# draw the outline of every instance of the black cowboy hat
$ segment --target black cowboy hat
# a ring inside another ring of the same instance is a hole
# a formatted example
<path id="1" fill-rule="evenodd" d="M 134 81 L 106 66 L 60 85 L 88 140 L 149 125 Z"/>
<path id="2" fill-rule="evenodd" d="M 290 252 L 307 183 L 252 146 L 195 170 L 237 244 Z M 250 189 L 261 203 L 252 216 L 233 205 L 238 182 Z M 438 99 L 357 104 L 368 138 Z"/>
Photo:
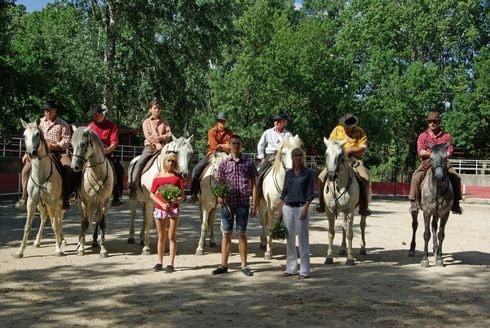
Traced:
<path id="1" fill-rule="evenodd" d="M 350 128 L 355 126 L 359 123 L 359 119 L 357 117 L 350 113 L 346 113 L 340 118 L 339 123 L 339 124 L 346 128 Z"/>
<path id="2" fill-rule="evenodd" d="M 275 115 L 272 119 L 273 121 L 288 120 L 289 120 L 289 116 L 285 113 L 283 112 L 279 112 L 279 113 Z"/>
<path id="3" fill-rule="evenodd" d="M 52 109 L 58 109 L 58 106 L 56 101 L 54 100 L 49 100 L 45 101 L 42 107 L 43 112 L 44 111 Z"/>
<path id="4" fill-rule="evenodd" d="M 102 113 L 104 112 L 104 108 L 102 106 L 98 105 L 97 105 L 93 107 L 87 112 L 88 117 L 91 118 L 97 113 Z"/>

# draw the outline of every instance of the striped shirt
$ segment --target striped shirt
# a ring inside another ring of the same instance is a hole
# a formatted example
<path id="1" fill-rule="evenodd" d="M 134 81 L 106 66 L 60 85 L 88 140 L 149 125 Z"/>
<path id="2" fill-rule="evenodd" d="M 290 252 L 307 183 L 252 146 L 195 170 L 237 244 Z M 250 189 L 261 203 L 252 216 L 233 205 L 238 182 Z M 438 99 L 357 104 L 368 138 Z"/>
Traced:
<path id="1" fill-rule="evenodd" d="M 226 201 L 231 208 L 242 207 L 249 207 L 250 203 L 250 181 L 258 175 L 257 170 L 253 161 L 245 155 L 241 154 L 239 160 L 235 161 L 230 154 L 226 159 L 222 161 L 218 169 L 216 178 L 219 180 L 227 180 L 230 184 L 231 188 L 230 193 L 226 200 Z"/>
<path id="2" fill-rule="evenodd" d="M 417 152 L 421 158 L 420 152 L 423 150 L 429 151 L 429 144 L 436 145 L 441 144 L 445 144 L 445 142 L 449 146 L 447 150 L 448 157 L 451 157 L 454 151 L 454 147 L 452 141 L 452 136 L 448 133 L 441 130 L 436 134 L 433 134 L 431 130 L 427 128 L 427 130 L 423 132 L 418 136 L 417 145 Z"/>
<path id="3" fill-rule="evenodd" d="M 67 150 L 70 145 L 71 135 L 71 131 L 70 127 L 68 123 L 58 117 L 52 122 L 45 117 L 41 117 L 39 125 L 43 132 L 45 140 L 50 144 L 55 144 L 59 146 L 63 150 Z"/>

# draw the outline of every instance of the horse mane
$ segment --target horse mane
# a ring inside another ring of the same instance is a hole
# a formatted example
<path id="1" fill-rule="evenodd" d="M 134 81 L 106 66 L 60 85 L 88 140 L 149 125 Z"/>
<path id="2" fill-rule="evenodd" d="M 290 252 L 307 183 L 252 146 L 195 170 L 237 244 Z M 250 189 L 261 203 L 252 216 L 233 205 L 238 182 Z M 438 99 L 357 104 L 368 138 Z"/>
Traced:
<path id="1" fill-rule="evenodd" d="M 289 137 L 284 138 L 278 151 L 276 152 L 273 165 L 275 171 L 281 168 L 282 164 L 282 149 L 285 148 L 289 148 L 292 150 L 296 148 L 301 148 L 303 147 L 303 143 L 301 139 L 296 135 L 296 136 L 287 138 Z"/>
<path id="2" fill-rule="evenodd" d="M 211 166 L 212 167 L 217 169 L 217 166 L 229 155 L 225 152 L 214 152 L 213 156 L 211 156 L 209 162 Z"/>

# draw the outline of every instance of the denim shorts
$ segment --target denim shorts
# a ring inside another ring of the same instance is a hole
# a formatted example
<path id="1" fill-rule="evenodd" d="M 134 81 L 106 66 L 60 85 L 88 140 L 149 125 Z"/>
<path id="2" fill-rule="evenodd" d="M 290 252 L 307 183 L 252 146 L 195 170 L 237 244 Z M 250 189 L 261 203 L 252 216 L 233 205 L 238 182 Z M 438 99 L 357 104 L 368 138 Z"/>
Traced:
<path id="1" fill-rule="evenodd" d="M 233 231 L 234 217 L 236 218 L 236 232 L 239 233 L 244 234 L 246 233 L 249 215 L 249 207 L 240 207 L 230 208 L 231 212 L 231 216 L 227 207 L 223 206 L 221 209 L 221 229 L 222 233 L 229 233 Z"/>

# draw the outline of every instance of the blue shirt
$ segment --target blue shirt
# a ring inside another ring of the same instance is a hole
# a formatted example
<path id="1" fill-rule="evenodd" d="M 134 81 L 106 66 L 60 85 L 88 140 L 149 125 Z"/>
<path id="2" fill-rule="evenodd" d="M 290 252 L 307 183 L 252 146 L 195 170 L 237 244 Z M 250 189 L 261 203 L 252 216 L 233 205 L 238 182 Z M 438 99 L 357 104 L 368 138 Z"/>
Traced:
<path id="1" fill-rule="evenodd" d="M 298 176 L 295 175 L 292 169 L 287 170 L 285 174 L 284 186 L 281 195 L 281 200 L 291 203 L 304 203 L 307 201 L 312 201 L 314 197 L 313 188 L 313 176 L 312 171 L 307 168 L 303 168 Z"/>

